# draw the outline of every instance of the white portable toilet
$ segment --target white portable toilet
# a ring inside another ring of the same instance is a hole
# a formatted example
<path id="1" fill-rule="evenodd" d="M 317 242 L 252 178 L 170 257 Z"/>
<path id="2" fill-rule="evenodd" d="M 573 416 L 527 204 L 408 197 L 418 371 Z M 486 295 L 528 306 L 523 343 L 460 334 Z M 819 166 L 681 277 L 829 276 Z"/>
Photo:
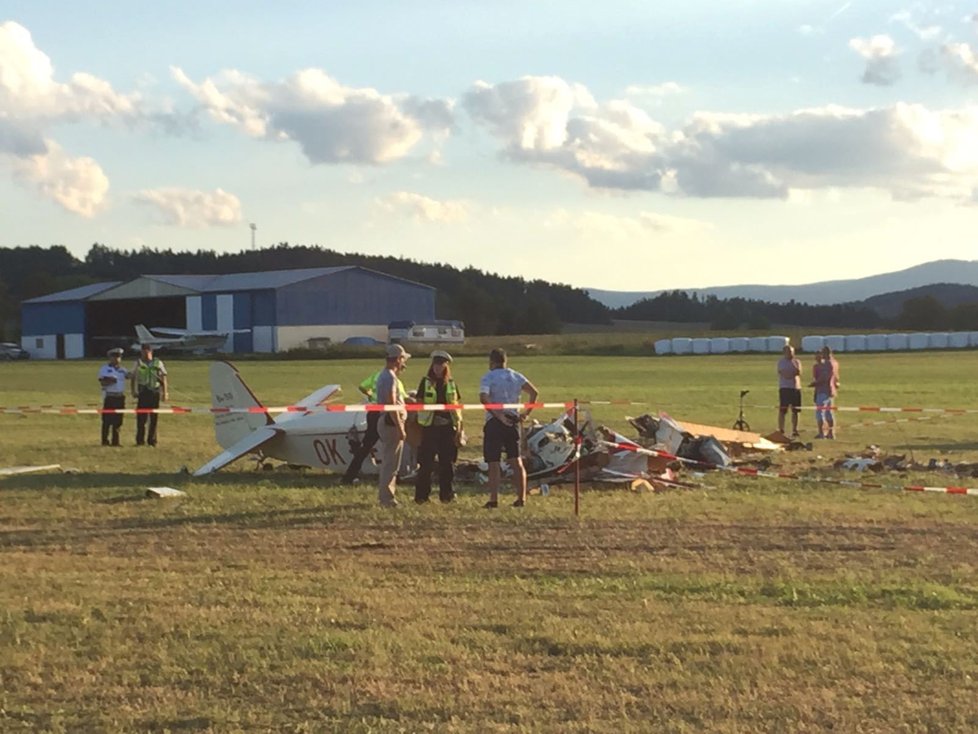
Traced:
<path id="1" fill-rule="evenodd" d="M 909 347 L 909 338 L 908 334 L 902 333 L 886 334 L 888 352 L 889 351 L 906 351 Z"/>
<path id="2" fill-rule="evenodd" d="M 730 339 L 726 337 L 715 337 L 711 339 L 710 350 L 711 354 L 727 354 L 730 350 Z"/>
<path id="3" fill-rule="evenodd" d="M 928 341 L 928 348 L 933 349 L 947 349 L 949 345 L 949 334 L 945 332 L 939 332 L 937 333 L 930 333 Z"/>
<path id="4" fill-rule="evenodd" d="M 846 335 L 845 340 L 845 352 L 866 351 L 866 345 L 867 337 L 864 335 L 852 334 L 854 335 Z"/>
<path id="5" fill-rule="evenodd" d="M 660 355 L 672 354 L 672 339 L 662 339 L 655 341 L 654 346 L 655 354 Z"/>
<path id="6" fill-rule="evenodd" d="M 749 348 L 749 339 L 746 337 L 731 337 L 729 340 L 729 352 L 740 353 L 747 352 Z"/>
<path id="7" fill-rule="evenodd" d="M 846 337 L 842 335 L 830 335 L 825 337 L 824 345 L 829 347 L 834 352 L 845 352 L 845 343 Z"/>
<path id="8" fill-rule="evenodd" d="M 692 353 L 700 355 L 710 354 L 710 338 L 692 338 Z"/>
<path id="9" fill-rule="evenodd" d="M 691 351 L 691 339 L 684 337 L 676 337 L 672 339 L 672 350 L 674 354 L 689 354 Z"/>
<path id="10" fill-rule="evenodd" d="M 769 336 L 767 339 L 767 351 L 771 353 L 778 353 L 782 351 L 784 347 L 790 343 L 790 339 L 786 336 Z"/>
<path id="11" fill-rule="evenodd" d="M 808 335 L 802 337 L 801 344 L 801 351 L 807 353 L 813 353 L 821 350 L 824 345 L 824 337 L 820 335 Z"/>
<path id="12" fill-rule="evenodd" d="M 748 351 L 753 352 L 767 352 L 767 337 L 750 337 L 748 343 Z"/>
<path id="13" fill-rule="evenodd" d="M 887 335 L 883 334 L 871 334 L 867 336 L 866 348 L 870 351 L 885 351 L 887 348 Z"/>
<path id="14" fill-rule="evenodd" d="M 908 340 L 908 346 L 910 350 L 923 350 L 928 348 L 930 334 L 925 332 L 909 333 Z"/>
<path id="15" fill-rule="evenodd" d="M 969 346 L 970 338 L 969 332 L 951 332 L 949 335 L 949 340 L 948 347 L 957 349 L 966 348 Z"/>

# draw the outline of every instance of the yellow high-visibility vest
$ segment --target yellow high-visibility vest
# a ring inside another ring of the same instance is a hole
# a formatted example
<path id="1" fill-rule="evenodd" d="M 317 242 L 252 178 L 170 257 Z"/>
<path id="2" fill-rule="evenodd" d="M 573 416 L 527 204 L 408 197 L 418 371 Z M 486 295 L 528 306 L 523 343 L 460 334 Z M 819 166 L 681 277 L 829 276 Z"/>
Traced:
<path id="1" fill-rule="evenodd" d="M 436 388 L 430 379 L 425 378 L 425 389 L 422 398 L 422 402 L 428 404 L 436 404 L 438 401 Z M 445 400 L 446 404 L 458 404 L 458 391 L 454 380 L 449 380 L 446 385 L 445 394 Z M 419 425 L 424 426 L 432 425 L 434 415 L 433 411 L 418 411 L 417 418 Z M 460 415 L 458 411 L 450 411 L 451 418 L 453 427 L 458 428 L 460 420 Z"/>

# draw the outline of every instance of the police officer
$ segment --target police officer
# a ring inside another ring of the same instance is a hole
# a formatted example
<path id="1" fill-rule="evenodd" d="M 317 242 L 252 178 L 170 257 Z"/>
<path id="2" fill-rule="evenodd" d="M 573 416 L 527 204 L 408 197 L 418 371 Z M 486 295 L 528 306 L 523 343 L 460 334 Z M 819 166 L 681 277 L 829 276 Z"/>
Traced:
<path id="1" fill-rule="evenodd" d="M 415 502 L 420 504 L 429 501 L 434 463 L 437 455 L 439 482 L 439 500 L 444 503 L 452 502 L 455 497 L 453 486 L 454 466 L 457 456 L 457 437 L 461 428 L 461 413 L 457 411 L 418 411 L 417 421 L 422 428 L 422 436 L 419 452 L 419 468 L 415 482 Z M 453 357 L 442 349 L 431 352 L 431 362 L 428 372 L 420 381 L 417 392 L 418 402 L 429 404 L 458 404 L 461 400 L 461 394 L 451 374 L 450 364 Z"/>
<path id="2" fill-rule="evenodd" d="M 137 409 L 158 409 L 161 402 L 168 400 L 168 382 L 166 369 L 162 361 L 153 356 L 153 346 L 148 343 L 142 343 L 140 356 L 135 363 L 131 375 L 133 397 L 137 398 Z M 137 413 L 136 446 L 147 444 L 154 447 L 157 443 L 157 431 L 158 413 Z M 145 428 L 148 420 L 148 434 Z"/>
<path id="3" fill-rule="evenodd" d="M 125 409 L 125 403 L 126 381 L 129 375 L 128 371 L 120 365 L 124 351 L 121 347 L 108 350 L 107 354 L 109 362 L 101 367 L 98 374 L 98 380 L 102 390 L 103 402 L 102 409 Z M 101 445 L 106 446 L 120 446 L 119 432 L 123 421 L 123 414 L 114 412 L 102 412 L 101 417 Z"/>

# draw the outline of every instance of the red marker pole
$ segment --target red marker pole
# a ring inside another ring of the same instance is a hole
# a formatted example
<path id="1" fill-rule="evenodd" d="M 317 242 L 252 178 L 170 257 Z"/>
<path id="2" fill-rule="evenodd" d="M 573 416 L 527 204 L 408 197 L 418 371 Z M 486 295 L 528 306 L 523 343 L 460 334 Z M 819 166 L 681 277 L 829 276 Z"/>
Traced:
<path id="1" fill-rule="evenodd" d="M 575 517 L 579 517 L 580 499 L 580 471 L 581 449 L 581 440 L 579 424 L 578 401 L 575 397 L 573 407 L 574 423 L 575 435 L 574 433 L 575 451 L 575 471 L 574 494 L 574 511 Z"/>

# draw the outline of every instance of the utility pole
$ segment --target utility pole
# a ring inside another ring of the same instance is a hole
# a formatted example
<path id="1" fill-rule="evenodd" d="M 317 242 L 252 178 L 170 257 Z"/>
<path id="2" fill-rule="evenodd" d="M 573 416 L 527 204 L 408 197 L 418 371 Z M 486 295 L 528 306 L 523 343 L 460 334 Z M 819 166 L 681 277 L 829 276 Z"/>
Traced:
<path id="1" fill-rule="evenodd" d="M 254 251 L 255 249 L 256 243 L 255 239 L 256 235 L 257 225 L 254 223 L 250 223 L 251 235 L 251 250 Z"/>

